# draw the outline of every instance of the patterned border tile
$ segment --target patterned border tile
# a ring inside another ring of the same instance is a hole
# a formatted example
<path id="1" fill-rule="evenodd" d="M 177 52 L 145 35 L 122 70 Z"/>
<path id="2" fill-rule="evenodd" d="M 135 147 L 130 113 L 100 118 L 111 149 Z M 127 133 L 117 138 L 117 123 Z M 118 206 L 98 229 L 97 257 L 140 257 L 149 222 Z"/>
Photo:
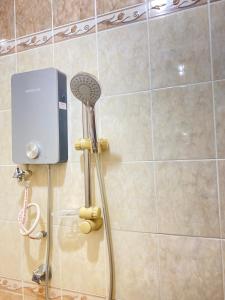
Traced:
<path id="1" fill-rule="evenodd" d="M 48 44 L 52 42 L 52 30 L 48 30 L 34 34 L 28 36 L 22 37 L 16 40 L 16 44 L 17 52 L 21 52 L 22 51 L 34 48 Z"/>
<path id="2" fill-rule="evenodd" d="M 75 22 L 65 26 L 58 27 L 54 29 L 54 41 L 56 42 L 68 39 L 74 38 L 85 35 L 91 33 L 95 32 L 96 22 L 94 18 L 90 19 L 89 19 L 79 22 Z"/>
<path id="3" fill-rule="evenodd" d="M 152 17 L 156 17 L 180 11 L 182 10 L 207 4 L 207 0 L 150 0 L 149 5 L 149 16 Z"/>
<path id="4" fill-rule="evenodd" d="M 14 294 L 18 296 L 23 294 L 27 296 L 32 299 L 36 299 L 36 297 L 41 300 L 41 299 L 45 300 L 45 286 L 43 285 L 38 285 L 34 283 L 27 282 L 23 282 L 19 280 L 11 279 L 3 277 L 0 277 L 0 292 L 1 292 L 10 293 L 10 296 Z M 93 295 L 89 295 L 73 291 L 66 290 L 62 290 L 58 288 L 49 287 L 49 295 L 50 299 L 55 300 L 60 300 L 62 295 L 62 299 L 67 300 L 100 300 L 105 299 L 102 297 L 95 296 Z"/>
<path id="5" fill-rule="evenodd" d="M 7 40 L 0 43 L 0 56 L 10 54 L 15 53 L 15 40 Z"/>
<path id="6" fill-rule="evenodd" d="M 74 299 L 79 300 L 101 300 L 106 298 L 100 297 L 89 295 L 85 295 L 80 293 L 64 290 L 62 290 L 62 299 L 65 300 L 76 300 Z"/>
<path id="7" fill-rule="evenodd" d="M 98 30 L 105 30 L 116 26 L 120 26 L 140 21 L 145 20 L 147 16 L 146 15 L 146 4 L 141 4 L 141 5 L 119 10 L 115 12 L 102 15 L 98 16 L 97 22 L 98 24 Z"/>
<path id="8" fill-rule="evenodd" d="M 18 294 L 22 294 L 22 281 L 13 279 L 9 279 L 4 277 L 0 277 L 0 290 L 4 291 L 8 291 L 13 292 Z"/>

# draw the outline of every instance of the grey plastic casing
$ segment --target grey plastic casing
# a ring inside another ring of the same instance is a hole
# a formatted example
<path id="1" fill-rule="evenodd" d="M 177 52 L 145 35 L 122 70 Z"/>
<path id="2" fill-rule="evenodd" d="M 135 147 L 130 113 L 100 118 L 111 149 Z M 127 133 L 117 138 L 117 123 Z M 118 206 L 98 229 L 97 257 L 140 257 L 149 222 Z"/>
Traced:
<path id="1" fill-rule="evenodd" d="M 54 164 L 67 161 L 68 157 L 68 140 L 67 117 L 67 86 L 66 75 L 54 68 L 38 70 L 27 72 L 14 74 L 11 79 L 12 103 L 12 158 L 15 163 L 20 164 Z M 37 145 L 39 150 L 39 156 L 33 159 L 29 158 L 26 151 L 29 144 Z"/>

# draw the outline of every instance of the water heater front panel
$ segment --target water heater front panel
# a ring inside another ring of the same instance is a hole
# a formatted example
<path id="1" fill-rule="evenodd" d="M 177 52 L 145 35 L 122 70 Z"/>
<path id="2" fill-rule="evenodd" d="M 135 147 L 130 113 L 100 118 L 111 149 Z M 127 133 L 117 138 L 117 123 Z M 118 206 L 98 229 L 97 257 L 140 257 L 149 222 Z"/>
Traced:
<path id="1" fill-rule="evenodd" d="M 13 161 L 18 164 L 54 164 L 60 162 L 66 161 L 68 157 L 67 124 L 67 99 L 66 76 L 54 68 L 40 70 L 16 74 L 12 76 L 12 151 Z"/>

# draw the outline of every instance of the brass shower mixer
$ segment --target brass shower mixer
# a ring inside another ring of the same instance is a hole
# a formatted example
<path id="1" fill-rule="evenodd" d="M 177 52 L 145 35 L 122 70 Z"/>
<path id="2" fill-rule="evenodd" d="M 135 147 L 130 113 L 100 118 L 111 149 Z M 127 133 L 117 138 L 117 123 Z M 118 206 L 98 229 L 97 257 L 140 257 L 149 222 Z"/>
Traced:
<path id="1" fill-rule="evenodd" d="M 78 150 L 89 150 L 92 154 L 93 152 L 91 139 L 87 138 L 82 138 L 75 142 L 75 149 Z M 100 153 L 108 150 L 109 148 L 109 144 L 107 139 L 102 138 L 98 140 L 98 152 L 100 152 Z"/>

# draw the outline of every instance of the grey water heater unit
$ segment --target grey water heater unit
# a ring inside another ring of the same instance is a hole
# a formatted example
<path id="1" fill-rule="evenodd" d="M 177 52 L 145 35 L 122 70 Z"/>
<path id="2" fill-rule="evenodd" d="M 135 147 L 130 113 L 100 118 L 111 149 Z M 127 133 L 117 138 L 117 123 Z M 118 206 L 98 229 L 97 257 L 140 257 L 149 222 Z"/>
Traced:
<path id="1" fill-rule="evenodd" d="M 67 161 L 68 157 L 67 115 L 67 96 L 66 75 L 53 68 L 48 68 L 29 72 L 14 74 L 11 81 L 12 99 L 12 157 L 14 162 L 18 164 L 53 164 Z"/>

